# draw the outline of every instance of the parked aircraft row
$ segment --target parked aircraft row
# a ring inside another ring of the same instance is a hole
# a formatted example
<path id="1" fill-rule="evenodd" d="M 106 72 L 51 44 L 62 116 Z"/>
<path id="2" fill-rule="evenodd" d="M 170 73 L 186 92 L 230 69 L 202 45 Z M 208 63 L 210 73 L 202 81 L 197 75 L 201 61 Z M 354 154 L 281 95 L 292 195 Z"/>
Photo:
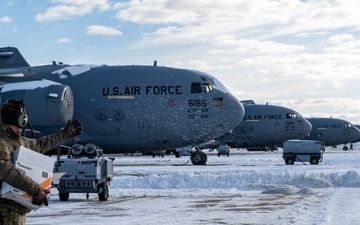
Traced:
<path id="1" fill-rule="evenodd" d="M 360 138 L 360 131 L 355 126 L 341 127 L 343 125 L 335 125 L 335 121 L 321 120 L 321 125 L 304 118 L 296 111 L 280 106 L 258 105 L 251 101 L 239 101 L 213 76 L 198 71 L 165 67 L 136 65 L 126 66 L 110 66 L 78 65 L 74 66 L 54 62 L 50 65 L 30 66 L 18 50 L 13 47 L 0 48 L 0 81 L 5 82 L 0 88 L 0 103 L 2 104 L 8 99 L 24 99 L 31 125 L 39 136 L 47 135 L 58 131 L 71 119 L 80 119 L 84 128 L 84 133 L 73 140 L 80 144 L 93 143 L 101 147 L 105 153 L 120 153 L 149 152 L 193 145 L 198 147 L 191 157 L 193 164 L 206 164 L 207 155 L 199 149 L 208 146 L 214 147 L 225 144 L 238 148 L 257 149 L 265 147 L 275 148 L 281 145 L 284 140 L 305 138 L 310 132 L 310 137 L 324 138 L 325 144 L 335 145 L 335 138 L 330 138 L 326 132 L 336 127 L 338 137 Z M 25 135 L 30 130 L 24 129 Z M 67 145 L 74 144 L 69 141 Z"/>
<path id="2" fill-rule="evenodd" d="M 334 146 L 342 144 L 347 144 L 355 141 L 360 138 L 360 130 L 354 125 L 348 121 L 336 118 L 304 118 L 297 112 L 289 108 L 278 106 L 265 104 L 256 104 L 251 100 L 241 101 L 245 109 L 245 116 L 238 126 L 233 129 L 232 133 L 228 133 L 215 139 L 215 142 L 203 148 L 215 148 L 226 145 L 232 148 L 245 148 L 250 151 L 263 150 L 274 150 L 278 147 L 282 147 L 283 142 L 290 139 L 320 140 L 326 146 Z M 344 150 L 349 149 L 345 145 Z"/>

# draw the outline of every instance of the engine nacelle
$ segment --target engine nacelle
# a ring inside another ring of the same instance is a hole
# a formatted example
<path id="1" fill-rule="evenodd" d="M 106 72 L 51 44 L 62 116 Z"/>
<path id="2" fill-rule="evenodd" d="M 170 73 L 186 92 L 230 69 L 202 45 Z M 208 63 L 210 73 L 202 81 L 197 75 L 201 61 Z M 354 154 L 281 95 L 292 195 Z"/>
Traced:
<path id="1" fill-rule="evenodd" d="M 74 105 L 73 94 L 70 87 L 62 84 L 46 80 L 39 80 L 37 81 L 31 81 L 5 84 L 0 87 L 0 100 L 1 105 L 9 99 L 23 100 L 29 117 L 29 122 L 33 125 L 58 125 L 65 124 L 73 118 Z"/>

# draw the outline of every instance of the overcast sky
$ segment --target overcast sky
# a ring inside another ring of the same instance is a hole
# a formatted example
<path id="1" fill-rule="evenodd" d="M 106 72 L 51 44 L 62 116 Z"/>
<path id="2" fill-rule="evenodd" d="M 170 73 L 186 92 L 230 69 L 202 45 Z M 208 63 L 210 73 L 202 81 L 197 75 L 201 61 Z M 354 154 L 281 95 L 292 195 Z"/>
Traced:
<path id="1" fill-rule="evenodd" d="M 348 120 L 355 124 L 360 124 L 360 1 L 346 0 L 217 0 L 133 0 L 129 1 L 91 0 L 5 0 L 0 2 L 0 45 L 17 47 L 32 66 L 49 63 L 54 60 L 72 64 L 84 63 L 113 65 L 142 64 L 152 65 L 154 60 L 161 66 L 195 69 L 214 75 L 240 100 L 251 99 L 260 104 L 266 103 L 293 108 L 306 117 L 334 117 Z"/>

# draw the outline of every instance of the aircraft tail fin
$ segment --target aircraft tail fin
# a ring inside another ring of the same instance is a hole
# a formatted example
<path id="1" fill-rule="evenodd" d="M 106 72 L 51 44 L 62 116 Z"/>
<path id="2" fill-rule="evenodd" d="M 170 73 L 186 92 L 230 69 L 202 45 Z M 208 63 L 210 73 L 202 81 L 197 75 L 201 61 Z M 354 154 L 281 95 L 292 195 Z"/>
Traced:
<path id="1" fill-rule="evenodd" d="M 21 54 L 17 48 L 13 47 L 3 47 L 5 48 L 0 48 L 0 69 L 10 68 L 23 67 L 28 67 L 30 66 Z"/>

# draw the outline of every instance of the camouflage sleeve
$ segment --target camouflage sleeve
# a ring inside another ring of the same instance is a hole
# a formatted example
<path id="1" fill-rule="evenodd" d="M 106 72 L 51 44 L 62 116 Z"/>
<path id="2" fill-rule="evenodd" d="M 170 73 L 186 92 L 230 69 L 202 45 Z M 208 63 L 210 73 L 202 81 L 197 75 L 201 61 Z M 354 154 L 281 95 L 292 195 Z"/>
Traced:
<path id="1" fill-rule="evenodd" d="M 0 143 L 0 180 L 5 182 L 11 185 L 16 188 L 20 189 L 27 192 L 31 195 L 33 195 L 37 192 L 40 187 L 40 186 L 29 177 L 25 175 L 24 171 L 20 170 L 22 169 L 15 168 L 14 164 L 11 161 L 11 155 L 10 151 L 4 143 Z"/>
<path id="2" fill-rule="evenodd" d="M 23 141 L 25 146 L 26 147 L 40 153 L 44 153 L 46 152 L 67 140 L 67 139 L 66 135 L 64 131 L 60 131 L 60 132 L 54 134 L 48 135 L 38 139 L 32 139 L 23 137 Z"/>

